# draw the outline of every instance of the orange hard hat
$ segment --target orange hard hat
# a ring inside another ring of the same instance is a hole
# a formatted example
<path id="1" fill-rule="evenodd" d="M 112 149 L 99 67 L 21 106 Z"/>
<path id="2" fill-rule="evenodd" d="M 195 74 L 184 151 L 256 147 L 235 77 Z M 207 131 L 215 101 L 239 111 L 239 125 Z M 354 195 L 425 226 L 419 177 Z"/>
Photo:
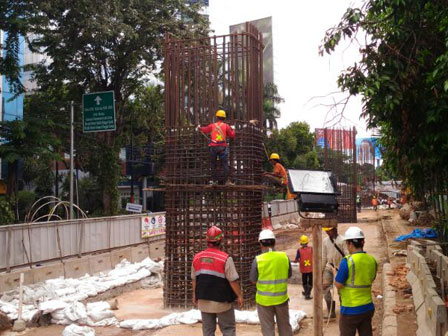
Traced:
<path id="1" fill-rule="evenodd" d="M 222 230 L 216 226 L 211 226 L 207 231 L 206 237 L 208 242 L 216 242 L 222 240 L 223 236 Z"/>

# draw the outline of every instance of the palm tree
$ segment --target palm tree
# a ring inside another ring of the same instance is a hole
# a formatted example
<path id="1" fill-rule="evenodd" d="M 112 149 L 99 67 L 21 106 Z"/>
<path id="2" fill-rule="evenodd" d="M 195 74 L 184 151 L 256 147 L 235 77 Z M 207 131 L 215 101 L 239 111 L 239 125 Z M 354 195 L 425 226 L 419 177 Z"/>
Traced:
<path id="1" fill-rule="evenodd" d="M 264 123 L 264 127 L 269 130 L 277 129 L 277 121 L 276 119 L 280 117 L 281 113 L 279 109 L 275 106 L 280 103 L 284 102 L 284 98 L 279 95 L 277 86 L 273 83 L 268 83 L 264 85 L 263 94 L 263 99 Z"/>

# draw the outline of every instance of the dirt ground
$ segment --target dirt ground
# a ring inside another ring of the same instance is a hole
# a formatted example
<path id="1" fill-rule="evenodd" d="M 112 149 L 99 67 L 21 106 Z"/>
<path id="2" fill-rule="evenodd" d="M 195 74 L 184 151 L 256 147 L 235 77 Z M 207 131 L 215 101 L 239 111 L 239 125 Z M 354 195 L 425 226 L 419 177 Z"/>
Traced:
<path id="1" fill-rule="evenodd" d="M 382 302 L 377 297 L 378 293 L 382 295 L 381 280 L 382 264 L 388 260 L 387 250 L 387 244 L 379 219 L 383 216 L 392 216 L 387 226 L 386 232 L 390 237 L 409 232 L 415 227 L 408 228 L 400 221 L 396 210 L 381 210 L 377 212 L 369 209 L 358 214 L 358 224 L 339 224 L 339 232 L 344 233 L 347 228 L 354 225 L 360 226 L 367 237 L 365 250 L 376 258 L 379 264 L 377 279 L 374 284 L 373 288 L 376 311 L 374 319 L 374 335 L 378 336 L 382 334 L 380 329 L 382 318 Z M 158 318 L 175 311 L 163 308 L 163 290 L 159 289 L 142 289 L 120 295 L 118 299 L 119 310 L 115 311 L 118 320 L 146 318 Z M 198 336 L 202 335 L 201 323 L 193 325 L 179 325 L 153 331 L 132 331 L 120 329 L 115 327 L 101 328 L 96 328 L 96 335 L 103 336 L 127 335 L 138 336 L 154 335 L 161 336 Z M 288 292 L 291 298 L 290 309 L 304 310 L 309 316 L 303 320 L 298 334 L 306 336 L 313 334 L 312 319 L 312 301 L 305 301 L 301 295 L 302 287 L 298 284 L 288 285 Z M 278 238 L 278 249 L 286 252 L 292 261 L 294 260 L 300 234 L 312 234 L 299 229 L 275 232 Z M 0 333 L 3 336 L 15 335 L 34 336 L 42 336 L 61 335 L 64 326 L 52 326 L 33 329 L 20 333 Z M 413 312 L 405 312 L 399 315 L 399 335 L 415 335 L 415 313 L 412 317 Z M 254 336 L 261 334 L 259 325 L 251 325 L 237 324 L 237 335 Z M 325 330 L 325 335 L 339 335 L 337 320 L 330 322 Z M 402 297 L 398 293 L 397 302 L 412 303 L 412 299 Z M 403 257 L 393 257 L 392 264 L 396 266 L 403 262 Z M 216 335 L 221 335 L 218 328 Z M 339 307 L 337 307 L 337 314 L 339 317 Z"/>

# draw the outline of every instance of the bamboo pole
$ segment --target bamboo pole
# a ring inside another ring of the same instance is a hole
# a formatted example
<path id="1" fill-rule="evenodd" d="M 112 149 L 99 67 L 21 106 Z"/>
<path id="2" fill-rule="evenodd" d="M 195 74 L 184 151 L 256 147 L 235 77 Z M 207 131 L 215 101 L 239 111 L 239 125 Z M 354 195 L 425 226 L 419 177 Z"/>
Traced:
<path id="1" fill-rule="evenodd" d="M 317 219 L 313 224 L 312 230 L 313 248 L 313 287 L 314 291 L 313 310 L 313 324 L 314 336 L 323 336 L 323 309 L 322 302 L 323 298 L 322 277 L 321 275 L 322 271 L 322 236 L 321 229 L 322 225 Z"/>

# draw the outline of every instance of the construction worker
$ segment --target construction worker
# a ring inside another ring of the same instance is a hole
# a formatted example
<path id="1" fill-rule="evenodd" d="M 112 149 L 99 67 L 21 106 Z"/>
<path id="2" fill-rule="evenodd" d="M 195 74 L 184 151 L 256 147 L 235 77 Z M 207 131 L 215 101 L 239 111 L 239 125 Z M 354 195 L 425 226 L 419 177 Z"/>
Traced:
<path id="1" fill-rule="evenodd" d="M 296 255 L 295 262 L 300 262 L 299 270 L 302 274 L 302 283 L 304 291 L 301 293 L 305 296 L 305 300 L 310 300 L 312 296 L 310 296 L 313 284 L 313 276 L 312 259 L 313 255 L 312 248 L 308 246 L 309 239 L 306 235 L 302 235 L 299 240 L 300 247 L 297 251 Z"/>
<path id="2" fill-rule="evenodd" d="M 287 281 L 292 275 L 291 265 L 286 253 L 274 251 L 276 239 L 273 231 L 265 229 L 261 231 L 259 235 L 259 241 L 262 253 L 255 258 L 252 265 L 249 277 L 252 283 L 256 284 L 256 295 L 257 311 L 261 326 L 262 336 L 275 336 L 275 326 L 274 317 L 277 324 L 278 332 L 280 336 L 291 336 L 293 335 L 291 326 L 289 322 L 289 297 L 287 293 Z"/>
<path id="3" fill-rule="evenodd" d="M 218 324 L 221 331 L 224 336 L 234 336 L 236 332 L 235 317 L 234 311 L 232 303 L 236 298 L 240 309 L 243 307 L 243 299 L 238 281 L 239 277 L 232 258 L 226 253 L 220 249 L 220 244 L 222 240 L 223 236 L 222 230 L 215 226 L 211 226 L 206 233 L 207 249 L 196 254 L 193 259 L 193 263 L 191 272 L 193 295 L 193 303 L 201 311 L 203 336 L 214 336 L 216 329 L 216 319 L 218 319 Z"/>
<path id="4" fill-rule="evenodd" d="M 374 257 L 366 253 L 363 249 L 365 238 L 364 234 L 359 227 L 349 227 L 345 233 L 343 238 L 346 242 L 350 254 L 341 261 L 338 272 L 335 279 L 335 284 L 339 291 L 342 302 L 341 305 L 341 315 L 339 323 L 340 331 L 340 336 L 355 336 L 357 330 L 359 335 L 368 336 L 372 336 L 372 319 L 375 311 L 371 293 L 371 286 L 376 277 L 377 269 L 377 263 Z"/>
<path id="5" fill-rule="evenodd" d="M 288 185 L 288 180 L 287 171 L 284 167 L 280 162 L 280 156 L 276 153 L 272 153 L 269 158 L 269 161 L 273 167 L 273 173 L 264 172 L 264 176 L 275 185 L 282 188 L 286 195 L 286 199 L 294 199 L 294 195 L 289 192 Z"/>
<path id="6" fill-rule="evenodd" d="M 227 138 L 235 138 L 235 132 L 233 126 L 230 126 L 223 121 L 226 119 L 226 112 L 223 110 L 217 110 L 216 115 L 217 121 L 208 125 L 203 127 L 197 126 L 196 130 L 200 130 L 202 133 L 209 134 L 210 132 L 210 138 L 209 147 L 212 179 L 209 183 L 213 184 L 218 183 L 217 164 L 218 157 L 221 164 L 222 172 L 223 175 L 222 180 L 227 184 L 233 184 L 228 179 L 229 175 L 228 150 Z"/>
<path id="7" fill-rule="evenodd" d="M 372 198 L 371 202 L 374 209 L 376 211 L 378 207 L 378 200 L 374 194 L 372 197 Z"/>
<path id="8" fill-rule="evenodd" d="M 337 271 L 337 268 L 341 261 L 348 253 L 346 245 L 342 237 L 339 235 L 336 227 L 323 227 L 323 230 L 327 233 L 327 237 L 323 239 L 322 246 L 322 264 L 323 268 L 322 275 L 322 281 L 323 293 L 327 308 L 329 318 L 336 318 L 336 312 L 335 314 L 336 305 L 335 301 L 331 294 L 331 290 L 333 286 L 334 275 L 334 271 Z"/>
<path id="9" fill-rule="evenodd" d="M 358 193 L 356 196 L 356 203 L 357 209 L 360 214 L 361 211 L 361 197 Z"/>

